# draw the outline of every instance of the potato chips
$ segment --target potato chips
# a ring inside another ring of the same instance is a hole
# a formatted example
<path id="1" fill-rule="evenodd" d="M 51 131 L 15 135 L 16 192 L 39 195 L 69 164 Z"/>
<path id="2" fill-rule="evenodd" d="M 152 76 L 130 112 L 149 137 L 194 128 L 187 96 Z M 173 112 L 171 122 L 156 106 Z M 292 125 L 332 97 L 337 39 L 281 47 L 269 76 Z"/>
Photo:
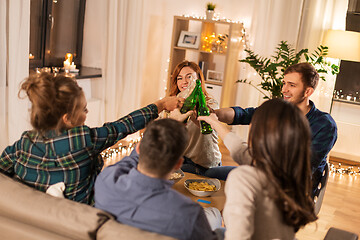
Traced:
<path id="1" fill-rule="evenodd" d="M 216 186 L 214 185 L 212 185 L 206 182 L 191 182 L 188 184 L 188 188 L 193 190 L 202 191 L 214 191 L 216 190 Z"/>

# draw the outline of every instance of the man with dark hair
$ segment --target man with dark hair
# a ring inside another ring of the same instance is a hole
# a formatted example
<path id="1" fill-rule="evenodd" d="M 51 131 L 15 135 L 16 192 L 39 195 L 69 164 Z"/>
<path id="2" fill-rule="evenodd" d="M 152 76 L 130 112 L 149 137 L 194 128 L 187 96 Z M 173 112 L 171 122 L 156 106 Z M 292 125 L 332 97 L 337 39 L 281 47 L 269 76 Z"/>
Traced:
<path id="1" fill-rule="evenodd" d="M 130 155 L 115 164 L 104 169 L 99 175 L 95 183 L 95 207 L 99 208 L 113 214 L 119 222 L 145 230 L 150 231 L 180 239 L 217 239 L 216 233 L 211 230 L 221 226 L 221 214 L 215 207 L 208 211 L 190 199 L 172 189 L 172 181 L 167 180 L 172 172 L 180 168 L 183 162 L 183 153 L 188 142 L 188 137 L 185 125 L 173 119 L 160 119 L 149 124 L 141 141 Z M 209 222 L 216 223 L 210 226 Z"/>
<path id="2" fill-rule="evenodd" d="M 322 173 L 326 164 L 326 159 L 328 154 L 337 140 L 337 126 L 330 114 L 321 111 L 316 108 L 314 104 L 309 98 L 315 90 L 319 80 L 319 75 L 313 66 L 308 63 L 301 63 L 290 66 L 286 69 L 284 73 L 282 92 L 284 100 L 288 101 L 296 105 L 303 113 L 307 118 L 309 122 L 312 134 L 312 151 L 311 162 L 313 177 L 313 195 L 321 179 Z M 256 109 L 257 108 L 247 108 L 234 107 L 230 108 L 224 108 L 215 111 L 220 121 L 224 122 L 231 125 L 245 125 L 250 124 L 252 116 Z"/>

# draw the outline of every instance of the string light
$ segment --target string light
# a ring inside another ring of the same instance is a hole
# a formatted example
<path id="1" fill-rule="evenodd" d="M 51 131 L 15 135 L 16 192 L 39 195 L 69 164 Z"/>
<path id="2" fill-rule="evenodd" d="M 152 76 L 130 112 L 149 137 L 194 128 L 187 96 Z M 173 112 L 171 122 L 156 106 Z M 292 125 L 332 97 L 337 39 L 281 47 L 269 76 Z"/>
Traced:
<path id="1" fill-rule="evenodd" d="M 220 18 L 219 16 L 215 16 L 210 20 L 218 22 L 223 22 L 234 23 L 238 24 L 242 23 L 241 21 L 237 21 L 225 18 L 226 17 Z M 200 16 L 193 14 L 194 15 L 183 14 L 182 16 L 186 18 L 193 19 L 201 19 L 205 20 L 206 18 L 207 17 L 201 16 Z"/>
<path id="2" fill-rule="evenodd" d="M 341 163 L 339 163 L 336 167 L 334 164 L 330 163 L 330 173 L 333 173 L 343 175 L 345 174 L 355 176 L 360 175 L 360 167 L 354 166 L 351 165 L 346 167 L 342 167 Z"/>
<path id="3" fill-rule="evenodd" d="M 141 138 L 142 138 L 142 134 L 139 136 L 135 137 L 131 135 L 124 139 L 119 141 L 118 143 L 106 149 L 102 152 L 101 151 L 101 156 L 103 159 L 105 167 L 106 166 L 112 165 L 120 160 L 124 157 L 129 155 L 133 150 L 137 143 L 140 142 Z"/>

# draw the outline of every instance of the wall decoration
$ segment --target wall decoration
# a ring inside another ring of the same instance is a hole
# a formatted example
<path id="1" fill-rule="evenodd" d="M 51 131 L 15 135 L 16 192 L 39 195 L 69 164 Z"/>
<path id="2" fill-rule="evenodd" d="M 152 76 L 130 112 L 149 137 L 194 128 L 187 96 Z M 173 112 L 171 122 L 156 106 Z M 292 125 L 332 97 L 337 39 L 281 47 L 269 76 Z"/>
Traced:
<path id="1" fill-rule="evenodd" d="M 198 33 L 191 32 L 185 31 L 181 31 L 177 46 L 180 47 L 192 48 L 197 49 L 199 48 L 200 40 L 200 34 Z"/>
<path id="2" fill-rule="evenodd" d="M 223 80 L 223 72 L 220 72 L 211 70 L 207 70 L 207 74 L 206 79 L 208 81 L 219 82 L 220 84 Z"/>

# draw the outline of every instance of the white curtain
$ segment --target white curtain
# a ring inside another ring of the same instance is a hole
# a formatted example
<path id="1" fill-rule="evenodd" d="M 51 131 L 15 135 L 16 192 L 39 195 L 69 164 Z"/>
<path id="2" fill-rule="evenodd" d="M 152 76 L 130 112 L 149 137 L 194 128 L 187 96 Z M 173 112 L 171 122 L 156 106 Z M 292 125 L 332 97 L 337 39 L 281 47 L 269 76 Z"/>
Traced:
<path id="1" fill-rule="evenodd" d="M 298 48 L 308 48 L 311 53 L 316 48 L 321 44 L 323 35 L 326 30 L 330 29 L 345 30 L 347 7 L 348 9 L 348 0 L 319 0 L 315 1 L 309 0 L 304 0 L 304 7 L 301 27 L 299 33 Z M 318 87 L 311 97 L 315 104 L 320 110 L 328 112 L 330 111 L 332 96 L 335 84 L 336 76 L 332 75 L 325 75 L 326 81 L 320 80 Z M 328 60 L 338 64 L 338 60 L 328 59 Z"/>
<path id="2" fill-rule="evenodd" d="M 6 79 L 7 73 L 6 75 L 7 57 L 7 32 L 6 34 L 7 7 L 6 0 L 1 0 L 0 3 L 0 131 L 2 135 L 0 138 L 0 152 L 8 143 L 8 134 L 6 114 Z"/>
<path id="3" fill-rule="evenodd" d="M 322 36 L 323 32 L 328 29 L 344 29 L 348 0 L 294 0 L 290 1 L 286 0 L 256 0 L 254 5 L 253 14 L 249 31 L 250 41 L 250 48 L 262 56 L 270 57 L 274 52 L 276 46 L 281 40 L 285 40 L 298 49 L 307 48 L 311 52 L 321 44 Z M 318 86 L 315 92 L 311 98 L 319 109 L 329 112 L 330 108 L 332 93 L 335 81 L 335 76 L 328 75 L 325 82 L 321 81 Z M 258 106 L 264 101 L 261 94 L 250 86 L 241 83 L 238 87 L 236 105 L 244 107 L 251 106 Z M 246 64 L 241 64 L 241 72 L 239 78 L 242 79 L 246 78 L 250 80 L 255 84 L 261 81 L 260 77 Z M 233 128 L 238 134 L 246 138 L 248 132 L 248 128 L 243 126 L 237 126 Z"/>
<path id="4" fill-rule="evenodd" d="M 140 107 L 140 100 L 142 69 L 144 47 L 146 43 L 144 40 L 144 15 L 145 13 L 144 0 L 108 0 L 104 1 L 105 7 L 103 54 L 103 77 L 105 93 L 105 121 L 112 121 L 127 114 Z"/>
<path id="5" fill-rule="evenodd" d="M 261 56 L 268 57 L 272 56 L 274 54 L 275 48 L 281 40 L 286 41 L 295 47 L 298 36 L 298 32 L 300 25 L 303 0 L 255 0 L 250 28 L 248 29 L 249 35 L 249 46 L 253 51 Z M 264 101 L 263 96 L 265 96 L 249 85 L 240 83 L 239 83 L 238 87 L 236 103 L 237 106 L 246 107 L 257 107 Z M 260 76 L 247 64 L 241 63 L 239 79 L 248 79 L 255 85 L 259 84 L 261 80 Z M 246 139 L 248 134 L 248 126 L 233 126 L 233 130 L 239 135 Z M 241 59 L 246 57 L 245 52 L 239 57 Z"/>
<path id="6" fill-rule="evenodd" d="M 249 46 L 253 51 L 261 56 L 268 57 L 272 56 L 274 54 L 275 48 L 281 40 L 286 41 L 295 46 L 298 35 L 298 31 L 300 24 L 302 4 L 303 0 L 294 0 L 290 1 L 286 0 L 270 0 L 266 1 L 262 0 L 256 0 L 254 6 L 250 29 L 248 29 L 249 35 Z M 263 95 L 251 87 L 245 84 L 239 84 L 237 97 L 238 97 L 237 103 L 241 106 L 258 106 L 263 101 Z M 261 79 L 252 69 L 248 64 L 241 63 L 241 71 L 240 80 L 245 78 L 256 84 L 260 83 Z M 242 54 L 240 58 L 245 58 L 245 54 Z"/>
<path id="7" fill-rule="evenodd" d="M 0 97 L 0 131 L 2 135 L 0 139 L 0 147 L 1 151 L 8 145 L 19 139 L 22 132 L 30 127 L 28 115 L 28 100 L 23 100 L 18 98 L 19 84 L 28 76 L 29 68 L 28 56 L 29 52 L 29 30 L 30 8 L 30 1 L 16 0 L 1 0 L 0 3 Z"/>

